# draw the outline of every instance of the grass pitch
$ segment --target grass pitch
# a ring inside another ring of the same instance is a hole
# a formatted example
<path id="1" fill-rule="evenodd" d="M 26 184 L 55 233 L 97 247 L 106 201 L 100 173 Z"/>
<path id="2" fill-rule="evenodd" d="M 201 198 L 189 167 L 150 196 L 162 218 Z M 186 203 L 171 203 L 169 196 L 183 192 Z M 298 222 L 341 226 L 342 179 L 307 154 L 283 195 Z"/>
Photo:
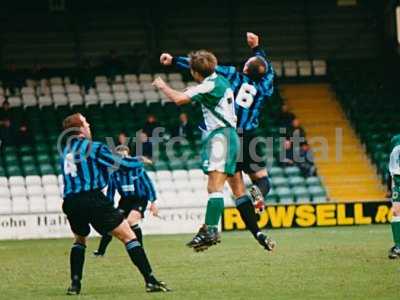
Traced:
<path id="1" fill-rule="evenodd" d="M 275 253 L 268 253 L 258 246 L 247 231 L 228 233 L 223 233 L 221 244 L 201 253 L 194 253 L 183 245 L 192 236 L 186 235 L 160 236 L 145 236 L 144 244 L 157 276 L 168 283 L 174 291 L 170 293 L 156 294 L 145 294 L 143 281 L 138 272 L 131 264 L 122 244 L 115 240 L 111 243 L 107 257 L 94 259 L 91 254 L 98 244 L 98 239 L 89 240 L 86 259 L 82 293 L 79 298 L 88 299 L 279 299 L 399 299 L 400 261 L 391 261 L 387 259 L 387 250 L 392 245 L 389 225 L 371 226 L 274 230 L 270 233 L 278 243 Z M 69 281 L 69 250 L 72 240 L 56 240 L 0 241 L 0 299 L 72 299 L 64 295 Z"/>

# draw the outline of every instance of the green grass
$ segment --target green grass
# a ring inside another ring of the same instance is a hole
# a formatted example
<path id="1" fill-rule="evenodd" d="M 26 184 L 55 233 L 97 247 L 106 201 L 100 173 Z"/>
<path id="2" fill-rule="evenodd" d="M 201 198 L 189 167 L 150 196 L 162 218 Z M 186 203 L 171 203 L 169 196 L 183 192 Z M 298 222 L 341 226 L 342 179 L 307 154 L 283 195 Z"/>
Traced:
<path id="1" fill-rule="evenodd" d="M 166 281 L 175 290 L 168 294 L 145 294 L 143 282 L 139 274 L 131 264 L 123 246 L 117 240 L 111 243 L 107 257 L 99 260 L 87 254 L 82 294 L 80 298 L 91 299 L 258 299 L 399 299 L 398 288 L 400 272 L 400 261 L 388 261 L 387 251 L 391 244 L 390 226 L 381 225 L 370 226 L 275 230 L 271 234 L 279 242 L 275 253 L 268 253 L 260 248 L 247 232 L 223 233 L 223 243 L 197 255 L 183 245 L 191 237 L 187 235 L 161 236 L 145 236 L 145 246 L 157 276 Z M 70 240 L 52 240 L 6 241 L 0 242 L 0 299 L 71 299 L 63 295 L 69 282 L 69 256 Z M 97 245 L 98 239 L 89 240 L 87 252 L 90 255 Z"/>

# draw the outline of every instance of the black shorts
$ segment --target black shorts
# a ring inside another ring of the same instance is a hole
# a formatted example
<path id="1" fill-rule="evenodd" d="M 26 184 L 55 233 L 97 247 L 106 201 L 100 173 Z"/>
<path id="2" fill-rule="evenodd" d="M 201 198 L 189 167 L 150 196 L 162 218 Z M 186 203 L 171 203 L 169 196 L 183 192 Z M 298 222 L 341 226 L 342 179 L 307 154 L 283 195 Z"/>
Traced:
<path id="1" fill-rule="evenodd" d="M 81 236 L 88 236 L 90 232 L 90 228 L 89 224 L 93 226 L 94 229 L 102 235 L 109 233 L 121 224 L 125 217 L 114 207 L 112 202 L 99 190 L 93 190 L 95 191 L 84 192 L 65 197 L 63 204 L 63 210 L 67 217 L 71 228 L 74 233 Z"/>
<path id="2" fill-rule="evenodd" d="M 240 145 L 240 155 L 236 167 L 236 172 L 242 171 L 248 174 L 254 173 L 266 168 L 266 158 L 264 148 L 266 143 L 259 142 L 255 142 L 258 136 L 255 131 L 245 131 L 241 133 L 239 131 Z M 252 140 L 254 142 L 251 144 Z"/>
<path id="3" fill-rule="evenodd" d="M 118 205 L 118 208 L 126 219 L 132 210 L 138 211 L 141 215 L 142 218 L 144 218 L 144 213 L 147 207 L 148 201 L 147 199 L 142 198 L 134 196 L 126 198 L 121 198 Z"/>

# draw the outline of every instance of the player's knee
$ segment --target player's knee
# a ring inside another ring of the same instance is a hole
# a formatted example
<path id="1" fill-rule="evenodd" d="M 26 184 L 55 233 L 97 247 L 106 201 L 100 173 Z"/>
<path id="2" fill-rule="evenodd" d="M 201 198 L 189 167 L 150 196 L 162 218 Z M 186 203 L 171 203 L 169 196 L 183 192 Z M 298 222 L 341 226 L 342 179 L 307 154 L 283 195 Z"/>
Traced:
<path id="1" fill-rule="evenodd" d="M 253 181 L 253 182 L 260 190 L 263 195 L 267 195 L 269 192 L 271 188 L 271 183 L 269 177 L 265 176 L 266 177 L 258 178 L 258 179 Z"/>
<path id="2" fill-rule="evenodd" d="M 141 213 L 137 211 L 133 210 L 132 210 L 127 219 L 128 222 L 130 226 L 132 226 L 138 223 L 142 218 Z"/>
<path id="3" fill-rule="evenodd" d="M 129 225 L 127 221 L 125 219 L 121 224 L 112 231 L 112 235 L 124 243 L 126 243 L 136 238 L 136 237 L 132 230 L 131 230 Z"/>
<path id="4" fill-rule="evenodd" d="M 393 203 L 392 208 L 393 216 L 400 216 L 400 203 Z"/>
<path id="5" fill-rule="evenodd" d="M 86 245 L 86 237 L 81 236 L 77 235 L 75 235 L 75 240 L 74 242 L 82 245 Z"/>

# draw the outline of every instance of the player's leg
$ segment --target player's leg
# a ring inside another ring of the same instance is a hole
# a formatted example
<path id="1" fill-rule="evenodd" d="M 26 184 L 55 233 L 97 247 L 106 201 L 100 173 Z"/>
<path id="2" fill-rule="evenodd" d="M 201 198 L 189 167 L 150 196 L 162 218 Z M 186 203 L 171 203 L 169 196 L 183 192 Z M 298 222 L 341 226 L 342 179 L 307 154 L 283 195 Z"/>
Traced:
<path id="1" fill-rule="evenodd" d="M 166 292 L 170 290 L 163 281 L 159 281 L 154 277 L 153 272 L 145 252 L 142 246 L 131 229 L 128 222 L 124 219 L 112 232 L 113 236 L 114 236 L 124 243 L 127 250 L 128 254 L 132 261 L 139 270 L 143 277 L 145 281 L 146 287 L 146 292 Z"/>
<path id="2" fill-rule="evenodd" d="M 80 294 L 81 288 L 81 283 L 85 258 L 86 242 L 86 237 L 75 234 L 74 242 L 71 248 L 70 255 L 70 264 L 71 284 L 67 291 L 67 295 L 75 295 Z"/>
<path id="3" fill-rule="evenodd" d="M 266 167 L 258 170 L 254 172 L 249 172 L 248 174 L 252 181 L 253 185 L 250 189 L 250 193 L 256 206 L 258 206 L 262 211 L 265 200 L 265 198 L 268 194 L 271 188 L 271 184 Z"/>
<path id="4" fill-rule="evenodd" d="M 135 234 L 138 240 L 142 246 L 143 248 L 143 237 L 141 228 L 139 224 L 142 218 L 142 214 L 140 211 L 133 209 L 130 213 L 127 218 L 128 223 L 131 228 L 131 229 Z"/>
<path id="5" fill-rule="evenodd" d="M 136 267 L 138 268 L 144 279 L 146 284 L 146 289 L 148 292 L 163 291 L 168 291 L 168 289 L 163 282 L 159 282 L 152 274 L 152 269 L 142 246 L 131 229 L 123 214 L 113 206 L 103 194 L 100 191 L 95 199 L 96 205 L 91 213 L 91 223 L 96 230 L 101 234 L 110 233 L 124 243 L 129 256 Z"/>
<path id="6" fill-rule="evenodd" d="M 73 244 L 70 251 L 70 268 L 71 284 L 67 291 L 67 295 L 76 295 L 80 293 L 81 289 L 81 282 L 83 275 L 83 270 L 85 258 L 86 242 L 86 237 L 90 234 L 90 229 L 88 221 L 88 217 L 85 213 L 85 205 L 86 197 L 76 196 L 76 198 L 64 200 L 63 205 L 63 211 L 67 216 L 71 229 L 75 236 Z"/>
<path id="7" fill-rule="evenodd" d="M 260 230 L 257 223 L 258 222 L 254 207 L 251 199 L 246 193 L 246 188 L 243 179 L 241 171 L 236 172 L 234 176 L 228 178 L 228 182 L 230 186 L 235 197 L 236 206 L 247 228 L 252 234 L 257 241 L 266 249 L 270 251 L 275 247 L 275 242 L 269 238 L 262 232 Z"/>
<path id="8" fill-rule="evenodd" d="M 218 171 L 211 171 L 208 175 L 208 188 L 209 197 L 206 210 L 205 223 L 200 229 L 193 239 L 186 246 L 193 248 L 197 251 L 201 251 L 206 249 L 211 246 L 214 245 L 220 241 L 220 238 L 218 232 L 218 226 L 223 210 L 224 206 L 223 189 L 227 176 L 226 174 Z"/>
<path id="9" fill-rule="evenodd" d="M 388 258 L 393 259 L 400 258 L 400 176 L 394 175 L 392 179 L 392 208 L 393 216 L 391 222 L 391 226 L 393 237 L 394 245 L 389 251 Z"/>

